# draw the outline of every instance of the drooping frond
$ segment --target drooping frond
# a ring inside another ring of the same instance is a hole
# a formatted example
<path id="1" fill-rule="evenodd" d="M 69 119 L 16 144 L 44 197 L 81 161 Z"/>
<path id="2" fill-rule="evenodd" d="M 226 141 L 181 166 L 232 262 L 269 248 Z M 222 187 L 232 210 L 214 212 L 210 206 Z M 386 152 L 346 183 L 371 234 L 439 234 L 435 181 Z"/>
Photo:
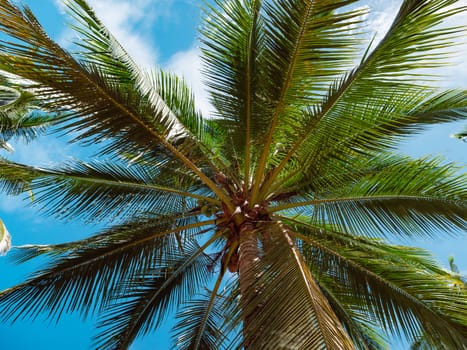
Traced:
<path id="1" fill-rule="evenodd" d="M 95 143 L 106 140 L 103 153 L 131 153 L 135 155 L 145 153 L 157 155 L 162 154 L 176 159 L 192 171 L 225 202 L 229 202 L 225 194 L 216 185 L 190 158 L 189 154 L 193 149 L 193 144 L 185 139 L 179 144 L 169 136 L 177 129 L 177 121 L 165 103 L 153 101 L 154 90 L 139 89 L 133 84 L 123 84 L 117 79 L 108 78 L 106 68 L 94 62 L 79 61 L 49 38 L 32 13 L 27 7 L 22 10 L 8 1 L 0 3 L 0 29 L 5 33 L 20 41 L 1 43 L 0 67 L 33 82 L 35 88 L 41 96 L 46 108 L 62 111 L 65 107 L 68 111 L 66 129 L 80 133 L 77 139 L 91 140 Z M 128 77 L 129 72 L 125 71 L 123 75 Z"/>
<path id="2" fill-rule="evenodd" d="M 104 162 L 86 163 L 82 162 L 70 163 L 55 169 L 45 169 L 26 166 L 0 159 L 0 187 L 10 193 L 15 194 L 25 191 L 33 191 L 35 202 L 41 203 L 48 212 L 59 217 L 68 218 L 84 218 L 89 221 L 107 221 L 151 213 L 167 214 L 191 210 L 197 206 L 197 200 L 209 202 L 216 204 L 217 200 L 210 196 L 210 190 L 190 176 L 174 169 L 170 171 L 164 168 L 162 175 L 155 165 L 150 168 L 135 163 L 129 166 L 124 164 Z"/>
<path id="3" fill-rule="evenodd" d="M 123 289 L 127 292 L 115 294 L 115 302 L 109 306 L 99 325 L 103 332 L 96 339 L 96 347 L 110 349 L 126 349 L 138 335 L 143 335 L 157 328 L 163 321 L 167 312 L 179 305 L 196 293 L 200 287 L 208 282 L 210 275 L 208 267 L 210 263 L 209 258 L 203 251 L 212 243 L 212 239 L 200 247 L 193 243 L 185 243 L 183 251 L 175 251 L 165 256 L 164 261 L 155 268 L 137 276 L 124 284 Z"/>
<path id="4" fill-rule="evenodd" d="M 345 349 L 353 349 L 354 347 L 328 303 L 294 243 L 288 235 L 288 229 L 279 222 L 274 222 L 262 228 L 259 234 L 265 237 L 260 258 L 258 258 L 250 268 L 254 278 L 252 287 L 245 290 L 241 300 L 242 313 L 245 321 L 244 326 L 244 346 L 248 348 L 258 348 L 265 349 L 274 347 L 285 348 L 314 349 L 340 348 Z"/>
<path id="5" fill-rule="evenodd" d="M 432 235 L 444 232 L 460 232 L 466 229 L 467 212 L 466 205 L 465 175 L 456 175 L 457 167 L 450 165 L 442 165 L 439 159 L 427 159 L 413 160 L 409 158 L 392 156 L 394 157 L 380 157 L 371 159 L 365 168 L 355 172 L 324 179 L 328 184 L 317 179 L 314 188 L 318 188 L 322 191 L 309 200 L 298 200 L 289 204 L 280 205 L 273 211 L 294 208 L 294 213 L 302 213 L 302 219 L 322 227 L 333 224 L 337 229 L 362 235 L 383 236 L 394 234 L 408 237 L 416 235 Z"/>
<path id="6" fill-rule="evenodd" d="M 81 311 L 85 314 L 93 309 L 105 307 L 118 287 L 159 266 L 164 266 L 166 259 L 178 251 L 176 243 L 177 233 L 189 236 L 195 234 L 191 230 L 209 227 L 215 221 L 196 222 L 194 217 L 186 223 L 182 214 L 177 217 L 160 217 L 144 220 L 143 218 L 117 226 L 87 240 L 54 246 L 31 246 L 18 258 L 24 260 L 39 255 L 47 254 L 53 258 L 48 268 L 35 274 L 32 278 L 24 283 L 0 292 L 0 316 L 4 321 L 34 316 L 41 312 L 58 319 L 63 312 Z"/>
<path id="7" fill-rule="evenodd" d="M 332 291 L 333 296 L 351 309 L 360 305 L 360 310 L 369 313 L 373 319 L 377 319 L 385 330 L 398 333 L 402 331 L 405 336 L 416 337 L 421 329 L 429 330 L 434 339 L 439 338 L 454 348 L 458 348 L 466 340 L 465 323 L 467 310 L 463 301 L 466 291 L 453 288 L 455 278 L 431 261 L 427 253 L 418 249 L 389 245 L 368 241 L 367 245 L 357 241 L 351 246 L 347 239 L 339 239 L 339 234 L 331 236 L 324 230 L 310 229 L 302 226 L 298 229 L 305 235 L 295 233 L 294 237 L 304 241 L 303 252 L 314 273 L 323 274 L 325 278 L 317 277 L 321 284 Z"/>
<path id="8" fill-rule="evenodd" d="M 227 314 L 223 309 L 222 296 L 218 295 L 222 277 L 220 274 L 212 291 L 207 290 L 205 293 L 198 297 L 185 303 L 177 315 L 178 322 L 173 329 L 174 333 L 173 337 L 178 350 L 213 349 L 220 349 L 223 342 L 229 338 L 229 334 L 223 334 L 221 325 L 223 321 L 223 316 Z"/>
<path id="9" fill-rule="evenodd" d="M 377 322 L 371 319 L 365 311 L 358 310 L 358 307 L 349 307 L 350 302 L 346 304 L 334 296 L 330 290 L 326 288 L 325 284 L 320 283 L 320 287 L 325 295 L 334 311 L 348 333 L 354 344 L 356 349 L 367 350 L 388 350 L 387 339 L 385 339 L 379 330 Z M 354 300 L 352 306 L 358 305 L 360 300 Z"/>
<path id="10" fill-rule="evenodd" d="M 228 267 L 228 263 L 235 251 L 232 248 L 226 256 L 226 261 L 221 267 L 211 292 L 206 291 L 202 299 L 195 299 L 185 304 L 183 309 L 177 316 L 179 320 L 173 329 L 174 333 L 175 343 L 179 350 L 198 349 L 220 349 L 224 341 L 229 338 L 229 333 L 223 331 L 223 327 L 221 324 L 223 320 L 223 316 L 229 318 L 234 316 L 227 313 L 232 309 L 230 307 L 224 308 L 222 304 L 221 296 L 219 294 L 223 279 Z"/>

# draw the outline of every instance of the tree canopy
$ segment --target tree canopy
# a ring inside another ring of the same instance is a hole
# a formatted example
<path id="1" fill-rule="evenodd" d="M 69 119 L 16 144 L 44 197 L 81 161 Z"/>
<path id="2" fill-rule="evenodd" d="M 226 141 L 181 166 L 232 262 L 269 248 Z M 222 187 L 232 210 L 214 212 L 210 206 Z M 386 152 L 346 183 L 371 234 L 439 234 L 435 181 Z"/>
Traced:
<path id="1" fill-rule="evenodd" d="M 9 194 L 30 193 L 47 214 L 65 219 L 104 223 L 107 228 L 87 238 L 63 244 L 29 246 L 13 252 L 19 262 L 47 255 L 50 264 L 20 284 L 0 292 L 0 319 L 12 321 L 45 313 L 57 321 L 65 312 L 99 315 L 96 349 L 127 349 L 134 339 L 157 329 L 172 312 L 177 316 L 172 338 L 176 349 L 385 349 L 389 333 L 417 340 L 421 333 L 428 344 L 462 350 L 467 342 L 466 290 L 458 275 L 442 268 L 426 250 L 389 243 L 391 239 L 466 234 L 466 179 L 457 166 L 432 157 L 415 159 L 393 153 L 399 142 L 433 124 L 466 119 L 467 90 L 440 90 L 434 87 L 429 69 L 449 62 L 449 49 L 465 31 L 461 27 L 449 27 L 449 18 L 466 10 L 455 0 L 404 0 L 384 38 L 367 44 L 359 29 L 364 28 L 364 9 L 354 0 L 215 0 L 206 5 L 200 40 L 205 81 L 213 108 L 213 115 L 204 115 L 195 107 L 193 95 L 184 80 L 167 71 L 140 69 L 84 0 L 65 1 L 75 21 L 73 28 L 79 35 L 74 54 L 52 41 L 28 7 L 0 0 L 0 31 L 11 38 L 0 42 L 0 67 L 10 96 L 0 109 L 0 147 L 12 135 L 24 132 L 20 125 L 49 128 L 71 135 L 78 144 L 96 149 L 95 161 L 68 161 L 57 167 L 39 168 L 0 158 L 0 189 Z"/>

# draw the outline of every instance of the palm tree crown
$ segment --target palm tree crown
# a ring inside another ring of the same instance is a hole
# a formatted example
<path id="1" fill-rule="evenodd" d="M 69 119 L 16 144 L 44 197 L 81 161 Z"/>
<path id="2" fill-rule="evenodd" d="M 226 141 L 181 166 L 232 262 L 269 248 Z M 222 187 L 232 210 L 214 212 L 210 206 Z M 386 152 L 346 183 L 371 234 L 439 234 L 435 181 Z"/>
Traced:
<path id="1" fill-rule="evenodd" d="M 126 349 L 135 338 L 155 330 L 170 312 L 177 312 L 173 331 L 174 347 L 181 349 L 384 349 L 384 334 L 396 333 L 415 340 L 422 332 L 430 344 L 460 350 L 467 344 L 466 288 L 452 288 L 460 277 L 443 269 L 422 249 L 389 244 L 386 238 L 465 233 L 467 216 L 465 176 L 459 175 L 458 168 L 431 158 L 415 159 L 390 153 L 399 140 L 431 124 L 463 119 L 467 111 L 467 93 L 463 90 L 438 91 L 428 84 L 421 71 L 446 63 L 446 49 L 463 30 L 438 26 L 442 21 L 464 10 L 455 0 L 405 0 L 384 38 L 371 44 L 360 58 L 365 37 L 358 34 L 364 11 L 351 0 L 214 0 L 207 8 L 201 31 L 203 70 L 214 113 L 208 117 L 201 115 L 185 82 L 169 72 L 141 70 L 83 0 L 66 0 L 80 38 L 73 55 L 50 39 L 29 9 L 7 0 L 0 0 L 0 30 L 12 39 L 0 42 L 0 69 L 20 77 L 13 88 L 27 92 L 48 116 L 36 124 L 53 123 L 53 127 L 74 136 L 74 140 L 98 149 L 95 162 L 72 161 L 51 169 L 32 167 L 0 159 L 0 188 L 13 195 L 28 191 L 52 214 L 62 218 L 111 223 L 110 227 L 86 239 L 58 245 L 30 246 L 15 253 L 20 262 L 45 254 L 51 264 L 25 282 L 0 293 L 0 315 L 5 321 L 47 313 L 58 320 L 63 312 L 97 313 L 100 318 L 95 344 L 98 349 Z M 12 119 L 1 116 L 2 126 Z"/>

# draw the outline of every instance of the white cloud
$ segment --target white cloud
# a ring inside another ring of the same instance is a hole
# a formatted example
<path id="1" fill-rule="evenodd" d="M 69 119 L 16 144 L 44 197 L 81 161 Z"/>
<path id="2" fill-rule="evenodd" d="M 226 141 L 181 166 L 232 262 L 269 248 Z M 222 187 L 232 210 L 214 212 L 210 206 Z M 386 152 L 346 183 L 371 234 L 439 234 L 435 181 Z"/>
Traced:
<path id="1" fill-rule="evenodd" d="M 4 157 L 15 162 L 36 166 L 49 167 L 71 159 L 69 155 L 72 154 L 76 154 L 76 150 L 77 146 L 73 144 L 67 144 L 63 138 L 59 139 L 54 134 L 49 136 L 42 136 L 27 143 L 22 140 L 11 140 L 15 151 L 11 153 L 3 152 L 0 156 Z"/>
<path id="2" fill-rule="evenodd" d="M 158 51 L 156 47 L 151 44 L 151 28 L 158 16 L 168 16 L 170 7 L 165 4 L 158 7 L 167 9 L 155 15 L 154 6 L 154 2 L 150 0 L 88 0 L 88 2 L 94 10 L 96 14 L 104 24 L 108 28 L 136 62 L 138 64 L 143 67 L 151 67 L 156 64 L 158 57 Z M 65 30 L 59 40 L 62 44 L 69 41 L 73 38 L 73 34 L 69 31 Z M 65 8 L 62 1 L 56 0 L 55 1 L 59 9 L 63 12 Z M 164 1 L 170 4 L 170 2 Z"/>
<path id="3" fill-rule="evenodd" d="M 208 100 L 208 94 L 205 86 L 203 82 L 203 77 L 201 71 L 202 62 L 200 56 L 200 51 L 196 46 L 186 51 L 182 51 L 178 52 L 171 57 L 166 65 L 166 69 L 184 77 L 188 84 L 192 88 L 195 98 L 197 108 L 201 110 L 204 116 L 207 117 L 212 113 L 212 107 Z"/>
<path id="4" fill-rule="evenodd" d="M 21 196 L 9 196 L 2 193 L 0 195 L 0 214 L 8 213 L 12 213 L 19 212 L 20 209 L 24 208 L 26 201 L 24 200 L 24 196 L 20 197 Z"/>
<path id="5" fill-rule="evenodd" d="M 459 87 L 466 88 L 467 82 L 467 66 L 465 63 L 465 57 L 467 57 L 467 40 L 466 31 L 458 39 L 459 45 L 454 47 L 452 51 L 456 53 L 452 61 L 453 65 L 445 68 L 444 67 L 442 72 L 446 86 L 451 87 Z M 467 23 L 467 12 L 465 11 L 458 14 L 451 18 L 447 24 L 450 26 L 465 26 Z M 461 0 L 456 6 L 467 6 L 467 0 Z"/>

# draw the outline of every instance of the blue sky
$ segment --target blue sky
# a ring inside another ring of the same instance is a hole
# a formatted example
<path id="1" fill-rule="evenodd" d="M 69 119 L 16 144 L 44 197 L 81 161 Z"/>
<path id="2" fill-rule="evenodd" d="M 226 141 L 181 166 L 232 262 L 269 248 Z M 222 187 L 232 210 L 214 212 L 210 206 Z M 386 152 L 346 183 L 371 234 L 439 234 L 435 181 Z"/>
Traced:
<path id="1" fill-rule="evenodd" d="M 191 0 L 89 0 L 103 21 L 124 45 L 140 65 L 147 67 L 157 65 L 184 75 L 193 87 L 199 108 L 206 112 L 210 109 L 202 87 L 196 38 L 199 21 L 201 1 Z M 89 319 L 84 322 L 76 315 L 66 315 L 58 325 L 43 318 L 18 322 L 13 325 L 0 325 L 0 348 L 5 349 L 24 350 L 33 348 L 37 350 L 56 349 L 80 350 L 89 348 L 94 330 L 93 320 Z M 0 216 L 4 221 L 13 237 L 13 245 L 54 243 L 76 239 L 97 231 L 98 227 L 76 222 L 65 223 L 39 213 L 38 208 L 29 206 L 27 198 L 16 198 L 0 195 Z M 436 127 L 404 143 L 400 151 L 416 157 L 429 154 L 444 155 L 447 160 L 467 164 L 467 145 L 448 136 L 462 129 L 465 123 L 455 123 Z M 76 147 L 52 136 L 48 136 L 26 146 L 20 143 L 13 143 L 16 151 L 13 155 L 0 154 L 16 161 L 45 166 L 68 159 L 77 151 Z M 70 43 L 74 36 L 72 31 L 64 25 L 63 8 L 55 0 L 24 0 L 31 7 L 52 37 L 67 47 L 72 47 Z M 446 266 L 448 256 L 453 255 L 458 266 L 463 271 L 467 271 L 467 237 L 445 238 L 441 236 L 432 241 L 422 240 L 407 243 L 430 249 Z M 368 29 L 378 30 L 381 35 L 387 27 L 400 1 L 376 0 L 361 4 L 369 7 L 372 12 L 368 19 Z M 19 266 L 12 264 L 8 257 L 0 257 L 0 290 L 22 281 L 40 265 L 40 261 Z M 467 45 L 459 47 L 458 65 L 442 69 L 445 76 L 441 85 L 453 87 L 467 86 L 467 65 L 460 60 L 467 55 Z M 167 349 L 171 340 L 166 327 L 155 334 L 135 342 L 132 350 Z M 467 14 L 453 20 L 461 24 L 467 23 Z M 405 345 L 394 343 L 393 349 L 405 349 Z M 467 5 L 467 0 L 462 1 Z"/>

